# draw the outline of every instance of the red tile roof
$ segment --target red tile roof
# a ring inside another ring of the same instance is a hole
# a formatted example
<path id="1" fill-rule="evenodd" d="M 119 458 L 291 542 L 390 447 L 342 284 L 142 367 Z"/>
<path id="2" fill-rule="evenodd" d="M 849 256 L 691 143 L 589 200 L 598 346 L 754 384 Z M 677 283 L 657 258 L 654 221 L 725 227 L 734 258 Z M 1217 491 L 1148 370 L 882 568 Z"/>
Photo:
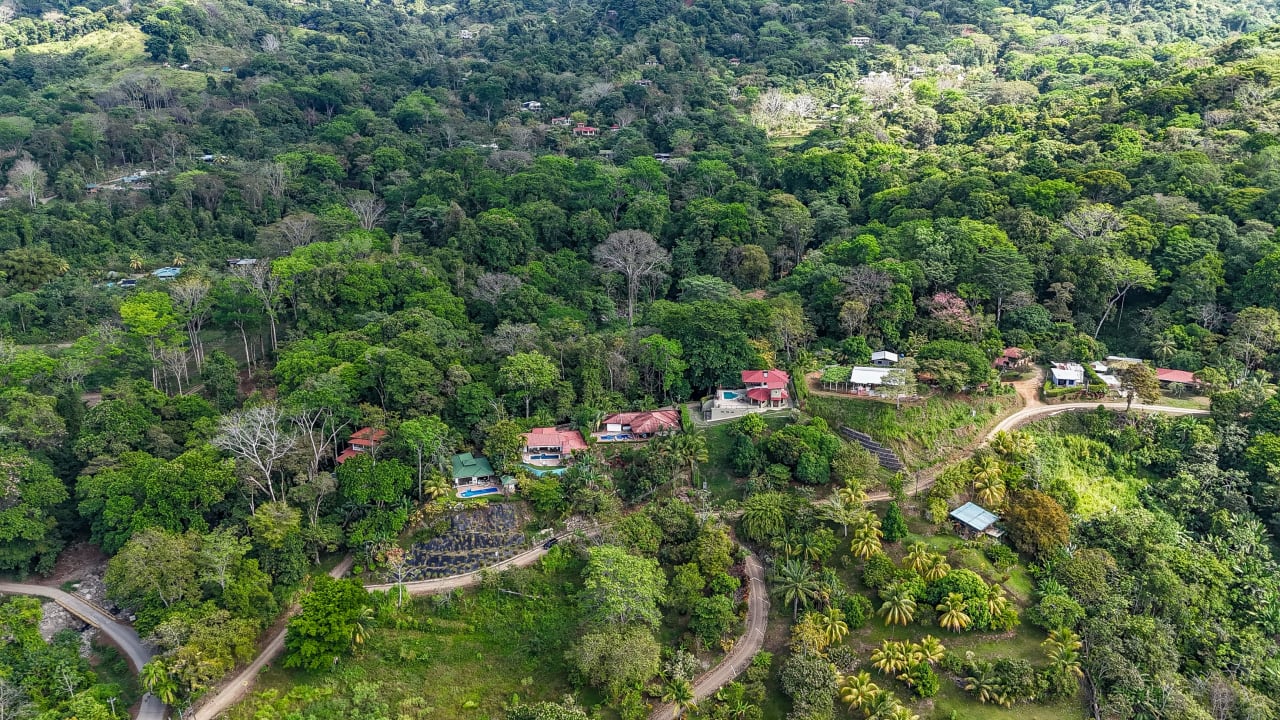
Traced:
<path id="1" fill-rule="evenodd" d="M 1017 347 L 1008 347 L 1004 349 L 1002 356 L 1006 358 L 1015 360 L 1020 359 L 1026 356 L 1026 351 Z"/>
<path id="2" fill-rule="evenodd" d="M 776 369 L 769 370 L 746 370 L 741 372 L 741 379 L 744 384 L 750 386 L 764 386 L 770 388 L 785 388 L 790 380 L 789 374 L 783 371 Z"/>
<path id="3" fill-rule="evenodd" d="M 365 427 L 353 433 L 349 440 L 350 445 L 365 447 L 373 447 L 381 443 L 388 436 L 388 432 L 383 429 L 376 429 L 369 427 Z"/>
<path id="4" fill-rule="evenodd" d="M 674 409 L 667 408 L 651 411 L 619 413 L 606 417 L 603 422 L 604 425 L 614 424 L 631 427 L 631 432 L 639 434 L 652 434 L 666 430 L 678 428 L 680 423 L 679 412 Z"/>
<path id="5" fill-rule="evenodd" d="M 1159 381 L 1164 382 L 1175 382 L 1183 384 L 1195 384 L 1198 382 L 1192 372 L 1181 370 L 1157 368 L 1157 376 Z"/>
<path id="6" fill-rule="evenodd" d="M 766 402 L 772 399 L 771 396 L 772 389 L 777 389 L 770 387 L 760 387 L 748 389 L 746 395 L 751 399 L 758 402 Z M 780 399 L 786 399 L 790 396 L 787 391 L 783 389 L 780 395 Z"/>
<path id="7" fill-rule="evenodd" d="M 337 464 L 342 464 L 347 460 L 359 454 L 359 451 L 352 448 L 348 448 L 343 451 L 337 456 L 336 461 Z"/>
<path id="8" fill-rule="evenodd" d="M 579 431 L 575 430 L 560 431 L 553 427 L 533 428 L 529 433 L 524 433 L 525 447 L 552 447 L 559 448 L 561 453 L 568 453 L 587 449 L 585 440 Z"/>

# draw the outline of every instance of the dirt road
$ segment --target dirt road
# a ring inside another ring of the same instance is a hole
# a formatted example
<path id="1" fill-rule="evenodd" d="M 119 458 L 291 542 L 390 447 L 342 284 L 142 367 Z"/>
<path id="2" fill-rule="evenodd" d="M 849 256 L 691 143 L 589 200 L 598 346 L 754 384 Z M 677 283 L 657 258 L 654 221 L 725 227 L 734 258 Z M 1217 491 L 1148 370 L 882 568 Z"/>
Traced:
<path id="1" fill-rule="evenodd" d="M 281 623 L 279 627 L 263 646 L 256 658 L 232 678 L 223 682 L 219 689 L 205 698 L 200 707 L 196 708 L 188 717 L 197 720 L 214 720 L 248 694 L 257 676 L 266 665 L 282 653 L 284 645 L 287 623 Z M 345 575 L 353 565 L 353 558 L 348 556 L 328 573 L 331 577 L 339 578 Z M 295 606 L 289 610 L 286 617 L 290 616 L 299 609 Z"/>
<path id="2" fill-rule="evenodd" d="M 151 649 L 144 644 L 130 625 L 118 621 L 105 610 L 79 596 L 68 593 L 56 588 L 18 583 L 0 582 L 0 593 L 31 595 L 44 597 L 52 600 L 86 623 L 96 628 L 108 637 L 122 650 L 131 666 L 137 673 L 153 656 Z M 137 720 L 163 720 L 167 717 L 165 704 L 149 693 L 143 697 Z"/>
<path id="3" fill-rule="evenodd" d="M 748 582 L 748 609 L 745 630 L 722 661 L 694 681 L 694 700 L 699 702 L 713 695 L 721 688 L 732 681 L 748 667 L 754 655 L 762 649 L 767 628 L 769 608 L 768 590 L 764 580 L 764 567 L 754 554 L 749 554 L 745 562 L 745 569 Z M 673 706 L 662 704 L 655 707 L 650 716 L 651 720 L 669 720 L 673 714 Z"/>

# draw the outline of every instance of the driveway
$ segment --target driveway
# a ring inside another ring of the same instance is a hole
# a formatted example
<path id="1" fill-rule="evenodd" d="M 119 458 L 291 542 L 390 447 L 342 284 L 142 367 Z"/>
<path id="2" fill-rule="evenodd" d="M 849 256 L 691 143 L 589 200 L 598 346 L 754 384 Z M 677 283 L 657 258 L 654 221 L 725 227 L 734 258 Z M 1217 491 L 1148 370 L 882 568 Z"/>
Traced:
<path id="1" fill-rule="evenodd" d="M 745 562 L 748 592 L 748 610 L 744 633 L 738 638 L 733 647 L 720 663 L 696 679 L 693 686 L 695 701 L 700 702 L 713 695 L 721 688 L 731 682 L 749 666 L 754 656 L 762 649 L 768 622 L 769 602 L 763 566 L 754 554 L 749 554 Z M 654 708 L 650 716 L 651 720 L 670 720 L 674 713 L 671 705 L 661 704 Z"/>
<path id="2" fill-rule="evenodd" d="M 44 597 L 52 600 L 86 623 L 96 628 L 112 640 L 122 651 L 136 673 L 154 656 L 151 649 L 142 642 L 132 626 L 118 621 L 105 610 L 80 597 L 55 588 L 28 584 L 0 582 L 0 593 L 31 595 Z M 166 720 L 166 706 L 148 692 L 142 700 L 137 718 L 141 720 Z"/>

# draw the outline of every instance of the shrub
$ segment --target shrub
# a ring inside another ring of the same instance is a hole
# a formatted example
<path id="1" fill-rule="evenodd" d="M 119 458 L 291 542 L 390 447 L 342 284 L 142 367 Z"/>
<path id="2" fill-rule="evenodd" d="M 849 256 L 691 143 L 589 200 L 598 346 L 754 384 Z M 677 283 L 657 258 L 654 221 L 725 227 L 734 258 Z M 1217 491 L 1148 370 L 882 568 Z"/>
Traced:
<path id="1" fill-rule="evenodd" d="M 839 607 L 844 614 L 846 623 L 851 630 L 863 627 L 874 614 L 874 610 L 871 601 L 862 594 L 845 594 L 840 598 Z"/>
<path id="2" fill-rule="evenodd" d="M 857 656 L 849 645 L 837 645 L 827 649 L 827 658 L 830 663 L 835 666 L 838 672 L 844 673 L 851 669 L 857 661 Z"/>
<path id="3" fill-rule="evenodd" d="M 1062 594 L 1051 594 L 1045 596 L 1033 607 L 1028 612 L 1028 620 L 1043 629 L 1050 630 L 1061 628 L 1074 628 L 1085 616 L 1084 608 L 1076 601 L 1070 597 Z"/>
<path id="4" fill-rule="evenodd" d="M 875 554 L 865 561 L 862 578 L 864 583 L 870 588 L 876 590 L 883 589 L 894 581 L 897 569 L 890 558 L 883 554 Z"/>
<path id="5" fill-rule="evenodd" d="M 1017 556 L 1011 549 L 1002 543 L 993 542 L 987 544 L 983 549 L 983 553 L 989 561 L 998 568 L 1002 570 L 1016 565 L 1017 561 Z"/>
<path id="6" fill-rule="evenodd" d="M 897 542 L 905 538 L 908 534 L 908 530 L 905 518 L 897 502 L 891 502 L 886 513 L 882 529 L 884 534 L 883 538 L 885 542 Z"/>
<path id="7" fill-rule="evenodd" d="M 712 593 L 722 595 L 731 595 L 740 587 L 741 583 L 737 578 L 724 572 L 720 572 L 713 575 L 708 582 L 708 586 Z"/>
<path id="8" fill-rule="evenodd" d="M 801 454 L 797 463 L 795 474 L 798 481 L 811 485 L 827 484 L 830 480 L 830 464 L 827 459 L 815 452 L 806 452 Z"/>
<path id="9" fill-rule="evenodd" d="M 987 583 L 975 573 L 966 569 L 955 569 L 942 578 L 927 584 L 924 599 L 928 604 L 935 605 L 941 602 L 943 598 L 952 593 L 959 593 L 967 599 L 985 598 L 987 587 Z"/>
<path id="10" fill-rule="evenodd" d="M 920 662 L 910 666 L 906 675 L 908 684 L 912 686 L 914 693 L 921 698 L 929 698 L 935 696 L 940 689 L 940 680 L 928 663 Z"/>

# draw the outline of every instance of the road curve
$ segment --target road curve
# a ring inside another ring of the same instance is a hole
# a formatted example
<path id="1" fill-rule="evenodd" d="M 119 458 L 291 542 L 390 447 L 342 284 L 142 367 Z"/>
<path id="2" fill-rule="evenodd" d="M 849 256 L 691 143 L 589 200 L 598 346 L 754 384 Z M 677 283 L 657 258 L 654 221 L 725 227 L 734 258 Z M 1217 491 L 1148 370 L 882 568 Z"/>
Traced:
<path id="1" fill-rule="evenodd" d="M 205 697 L 200 705 L 187 717 L 197 720 L 214 720 L 242 699 L 248 693 L 261 670 L 283 651 L 287 627 L 287 623 L 282 623 L 264 645 L 255 659 L 233 677 L 223 682 L 215 692 Z M 354 562 L 352 556 L 347 556 L 328 573 L 331 577 L 340 578 L 350 570 Z M 285 618 L 292 616 L 298 609 L 296 605 L 290 608 Z"/>
<path id="2" fill-rule="evenodd" d="M 151 649 L 144 644 L 130 625 L 119 622 L 106 611 L 86 599 L 52 587 L 8 582 L 0 582 L 0 593 L 42 596 L 52 600 L 86 623 L 96 628 L 108 637 L 120 648 L 136 673 L 154 656 Z M 165 705 L 148 692 L 142 699 L 137 720 L 163 720 L 167 717 Z"/>
<path id="3" fill-rule="evenodd" d="M 1011 431 L 1029 423 L 1064 412 L 1084 412 L 1096 409 L 1100 406 L 1121 413 L 1128 411 L 1158 413 L 1176 415 L 1208 415 L 1208 410 L 1160 405 L 1135 405 L 1128 409 L 1124 402 L 1078 402 L 1053 405 L 1038 404 L 1026 407 L 1004 418 L 982 435 L 980 439 L 965 451 L 965 455 L 971 454 L 972 449 L 986 444 L 1000 431 Z M 908 484 L 907 494 L 914 495 L 931 487 L 944 469 L 959 460 L 951 458 L 918 472 L 914 481 Z M 867 494 L 867 502 L 882 502 L 890 500 L 893 496 L 887 490 Z"/>
<path id="4" fill-rule="evenodd" d="M 713 695 L 721 688 L 731 682 L 749 666 L 753 657 L 762 649 L 767 627 L 769 607 L 768 592 L 764 579 L 764 567 L 754 554 L 748 554 L 745 563 L 748 590 L 747 594 L 748 608 L 745 630 L 722 661 L 694 681 L 694 702 L 700 702 Z M 654 708 L 650 716 L 650 720 L 669 720 L 673 715 L 673 708 L 665 703 Z"/>
<path id="5" fill-rule="evenodd" d="M 1124 402 L 1077 402 L 1054 405 L 1043 405 L 1025 408 L 1005 418 L 986 433 L 983 439 L 984 444 L 998 432 L 1012 430 L 1039 419 L 1063 412 L 1082 412 L 1096 409 L 1100 406 L 1113 411 L 1122 412 L 1147 412 L 1176 415 L 1208 415 L 1208 410 L 1160 405 L 1147 405 L 1137 404 L 1128 408 Z"/>

